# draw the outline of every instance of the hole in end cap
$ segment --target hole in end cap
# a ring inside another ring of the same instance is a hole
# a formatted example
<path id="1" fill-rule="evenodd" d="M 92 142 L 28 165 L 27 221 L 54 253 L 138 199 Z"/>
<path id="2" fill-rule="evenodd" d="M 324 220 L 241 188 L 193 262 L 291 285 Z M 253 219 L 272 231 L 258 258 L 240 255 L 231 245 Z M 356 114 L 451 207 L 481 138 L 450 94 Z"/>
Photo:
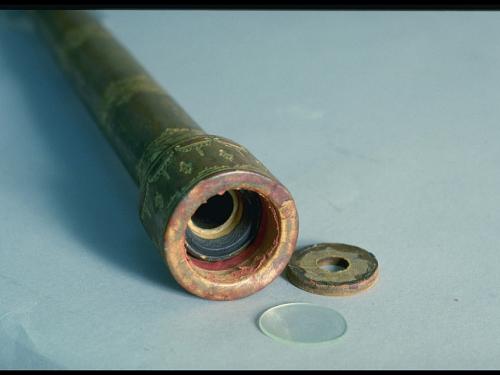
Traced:
<path id="1" fill-rule="evenodd" d="M 322 259 L 317 262 L 317 265 L 323 270 L 331 272 L 339 272 L 345 270 L 349 267 L 349 263 L 346 259 L 338 257 L 328 257 Z"/>

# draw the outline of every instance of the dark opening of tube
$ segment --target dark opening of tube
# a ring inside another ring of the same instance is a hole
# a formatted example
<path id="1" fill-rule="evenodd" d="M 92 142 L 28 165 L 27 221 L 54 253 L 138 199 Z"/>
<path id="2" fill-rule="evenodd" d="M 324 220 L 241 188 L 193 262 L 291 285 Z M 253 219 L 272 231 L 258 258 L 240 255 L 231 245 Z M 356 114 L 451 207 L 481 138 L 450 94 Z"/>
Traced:
<path id="1" fill-rule="evenodd" d="M 230 190 L 221 195 L 213 196 L 205 203 L 200 206 L 191 218 L 186 231 L 186 246 L 189 253 L 194 257 L 208 261 L 220 261 L 233 257 L 245 249 L 255 238 L 259 228 L 261 213 L 261 203 L 258 193 L 244 190 Z"/>
<path id="2" fill-rule="evenodd" d="M 222 195 L 217 195 L 212 197 L 204 204 L 199 207 L 191 219 L 193 224 L 197 227 L 203 229 L 213 229 L 221 226 L 228 221 L 235 207 L 232 195 L 227 191 Z"/>

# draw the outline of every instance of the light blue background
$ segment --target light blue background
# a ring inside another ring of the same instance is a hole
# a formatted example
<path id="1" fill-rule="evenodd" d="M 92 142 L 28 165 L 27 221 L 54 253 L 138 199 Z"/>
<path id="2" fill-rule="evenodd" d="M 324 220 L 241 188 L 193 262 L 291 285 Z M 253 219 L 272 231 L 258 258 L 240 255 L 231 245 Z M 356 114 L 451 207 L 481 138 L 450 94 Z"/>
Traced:
<path id="1" fill-rule="evenodd" d="M 0 368 L 208 368 L 212 369 L 249 368 L 500 368 L 500 14 L 496 12 L 230 12 L 203 11 L 103 11 L 100 18 L 207 132 L 226 136 L 247 146 L 293 193 L 300 215 L 299 246 L 320 242 L 341 242 L 362 246 L 378 256 L 382 278 L 372 290 L 352 297 L 322 297 L 299 290 L 281 277 L 259 293 L 238 301 L 214 302 L 191 296 L 176 285 L 141 225 L 137 214 L 138 190 L 39 40 L 33 35 L 2 22 L 0 42 Z M 338 309 L 348 321 L 348 333 L 335 344 L 309 348 L 289 346 L 271 340 L 259 331 L 255 320 L 264 309 L 284 302 L 313 302 Z"/>

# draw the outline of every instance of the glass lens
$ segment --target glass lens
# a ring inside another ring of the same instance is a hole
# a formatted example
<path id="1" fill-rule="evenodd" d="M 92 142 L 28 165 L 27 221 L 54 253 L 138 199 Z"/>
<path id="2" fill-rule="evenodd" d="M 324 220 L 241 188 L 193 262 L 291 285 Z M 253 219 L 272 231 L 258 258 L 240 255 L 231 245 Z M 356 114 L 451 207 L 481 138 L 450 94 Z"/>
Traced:
<path id="1" fill-rule="evenodd" d="M 279 341 L 308 344 L 322 343 L 334 340 L 341 336 L 346 332 L 347 326 L 346 322 L 342 315 L 335 310 L 328 307 L 306 303 L 289 303 L 273 307 L 265 311 L 259 318 L 259 327 L 265 334 Z"/>

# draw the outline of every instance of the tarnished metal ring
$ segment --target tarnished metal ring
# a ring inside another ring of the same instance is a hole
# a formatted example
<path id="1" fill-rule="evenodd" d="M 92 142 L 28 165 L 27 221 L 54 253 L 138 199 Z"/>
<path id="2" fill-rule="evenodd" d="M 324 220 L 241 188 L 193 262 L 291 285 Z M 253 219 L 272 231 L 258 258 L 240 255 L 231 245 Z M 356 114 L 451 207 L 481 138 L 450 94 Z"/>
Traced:
<path id="1" fill-rule="evenodd" d="M 312 293 L 331 296 L 341 296 L 350 295 L 370 288 L 378 279 L 378 262 L 373 254 L 361 248 L 351 245 L 336 243 L 325 243 L 313 245 L 301 250 L 295 251 L 287 267 L 287 277 L 295 286 Z M 339 265 L 340 270 L 333 271 L 325 269 L 325 265 Z"/>

